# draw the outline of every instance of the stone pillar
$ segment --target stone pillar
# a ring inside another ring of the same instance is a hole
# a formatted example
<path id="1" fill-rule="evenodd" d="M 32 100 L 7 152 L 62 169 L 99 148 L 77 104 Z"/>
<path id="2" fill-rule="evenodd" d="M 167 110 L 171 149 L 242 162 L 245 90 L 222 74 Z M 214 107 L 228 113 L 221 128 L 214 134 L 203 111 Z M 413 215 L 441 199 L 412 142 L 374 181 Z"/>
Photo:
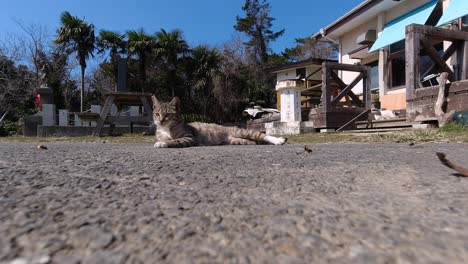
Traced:
<path id="1" fill-rule="evenodd" d="M 69 122 L 69 112 L 68 110 L 60 109 L 59 112 L 59 126 L 68 126 Z"/>
<path id="2" fill-rule="evenodd" d="M 118 71 L 117 82 L 117 91 L 122 92 L 128 92 L 129 90 L 127 86 L 127 64 L 125 59 L 121 58 L 117 60 L 117 67 Z"/>
<path id="3" fill-rule="evenodd" d="M 57 119 L 56 116 L 56 106 L 53 104 L 42 104 L 41 102 L 41 114 L 43 122 L 42 125 L 45 126 L 55 126 L 56 124 Z"/>
<path id="4" fill-rule="evenodd" d="M 82 120 L 81 120 L 77 114 L 75 114 L 74 117 L 74 125 L 75 127 L 79 127 L 83 126 Z"/>
<path id="5" fill-rule="evenodd" d="M 51 88 L 47 87 L 41 87 L 36 89 L 36 92 L 40 95 L 40 99 L 41 109 L 43 104 L 54 104 L 53 95 L 53 91 Z"/>
<path id="6" fill-rule="evenodd" d="M 303 88 L 297 87 L 286 87 L 282 88 L 279 88 L 281 100 L 281 122 L 301 122 L 301 97 L 300 93 Z"/>

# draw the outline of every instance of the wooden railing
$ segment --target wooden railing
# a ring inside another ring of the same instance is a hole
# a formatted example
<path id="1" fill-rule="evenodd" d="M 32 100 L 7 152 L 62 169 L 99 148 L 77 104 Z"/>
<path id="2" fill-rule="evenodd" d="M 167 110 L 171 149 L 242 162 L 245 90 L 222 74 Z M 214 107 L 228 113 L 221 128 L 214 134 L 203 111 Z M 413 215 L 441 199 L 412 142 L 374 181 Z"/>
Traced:
<path id="1" fill-rule="evenodd" d="M 423 25 L 412 24 L 406 27 L 406 42 L 405 46 L 406 60 L 406 100 L 409 101 L 415 99 L 417 88 L 421 87 L 421 80 L 426 76 L 432 73 L 437 73 L 448 72 L 448 78 L 451 82 L 468 79 L 468 32 L 457 30 L 446 29 Z M 433 63 L 426 72 L 421 73 L 421 51 L 424 51 L 431 59 Z M 456 53 L 456 64 L 461 65 L 461 74 L 455 74 L 451 67 L 445 62 Z M 448 41 L 452 43 L 440 56 L 433 45 L 442 41 Z"/>
<path id="2" fill-rule="evenodd" d="M 342 64 L 340 63 L 324 62 L 322 65 L 323 72 L 322 79 L 322 112 L 330 112 L 335 108 L 343 106 L 342 99 L 345 98 L 346 105 L 349 107 L 353 107 L 370 108 L 371 101 L 370 88 L 370 67 L 361 65 Z M 357 72 L 358 76 L 347 85 L 338 75 L 338 71 L 344 71 Z M 352 90 L 361 80 L 363 84 L 363 90 L 362 101 Z"/>

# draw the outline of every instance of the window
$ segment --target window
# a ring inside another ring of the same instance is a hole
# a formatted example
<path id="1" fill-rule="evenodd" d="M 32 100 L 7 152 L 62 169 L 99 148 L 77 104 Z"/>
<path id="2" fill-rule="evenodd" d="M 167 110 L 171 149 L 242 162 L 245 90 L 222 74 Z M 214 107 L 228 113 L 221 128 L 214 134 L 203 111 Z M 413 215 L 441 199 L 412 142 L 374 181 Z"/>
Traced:
<path id="1" fill-rule="evenodd" d="M 371 85 L 371 90 L 375 90 L 379 88 L 379 72 L 378 61 L 375 61 L 366 65 L 370 67 L 370 71 L 371 77 L 370 75 Z"/>
<path id="2" fill-rule="evenodd" d="M 387 85 L 391 88 L 399 88 L 405 85 L 406 79 L 406 69 L 405 46 L 405 39 L 394 44 L 390 45 L 390 53 L 388 62 L 389 64 L 389 85 Z"/>

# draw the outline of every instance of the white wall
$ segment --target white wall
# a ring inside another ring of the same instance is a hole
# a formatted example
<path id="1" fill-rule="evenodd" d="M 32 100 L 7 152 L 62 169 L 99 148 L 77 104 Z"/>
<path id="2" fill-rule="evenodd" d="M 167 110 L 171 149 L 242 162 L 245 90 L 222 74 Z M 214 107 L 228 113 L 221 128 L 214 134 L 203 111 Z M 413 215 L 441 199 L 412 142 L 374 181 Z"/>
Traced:
<path id="1" fill-rule="evenodd" d="M 296 77 L 296 70 L 294 69 L 291 69 L 283 71 L 277 73 L 277 81 L 281 81 L 291 79 L 295 79 Z"/>
<path id="2" fill-rule="evenodd" d="M 306 76 L 308 76 L 314 72 L 317 71 L 318 68 L 322 66 L 308 66 L 310 67 L 306 67 Z M 310 80 L 322 80 L 322 71 L 318 71 L 318 72 L 308 78 Z"/>

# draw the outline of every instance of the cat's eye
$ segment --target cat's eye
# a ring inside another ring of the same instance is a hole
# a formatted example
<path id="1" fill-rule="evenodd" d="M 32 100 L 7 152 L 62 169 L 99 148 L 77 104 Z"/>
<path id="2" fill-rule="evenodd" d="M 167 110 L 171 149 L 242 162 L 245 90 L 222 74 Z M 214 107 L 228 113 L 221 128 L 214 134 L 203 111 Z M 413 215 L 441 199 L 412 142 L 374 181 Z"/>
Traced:
<path id="1" fill-rule="evenodd" d="M 159 113 L 155 113 L 156 117 L 159 117 L 161 115 Z"/>

